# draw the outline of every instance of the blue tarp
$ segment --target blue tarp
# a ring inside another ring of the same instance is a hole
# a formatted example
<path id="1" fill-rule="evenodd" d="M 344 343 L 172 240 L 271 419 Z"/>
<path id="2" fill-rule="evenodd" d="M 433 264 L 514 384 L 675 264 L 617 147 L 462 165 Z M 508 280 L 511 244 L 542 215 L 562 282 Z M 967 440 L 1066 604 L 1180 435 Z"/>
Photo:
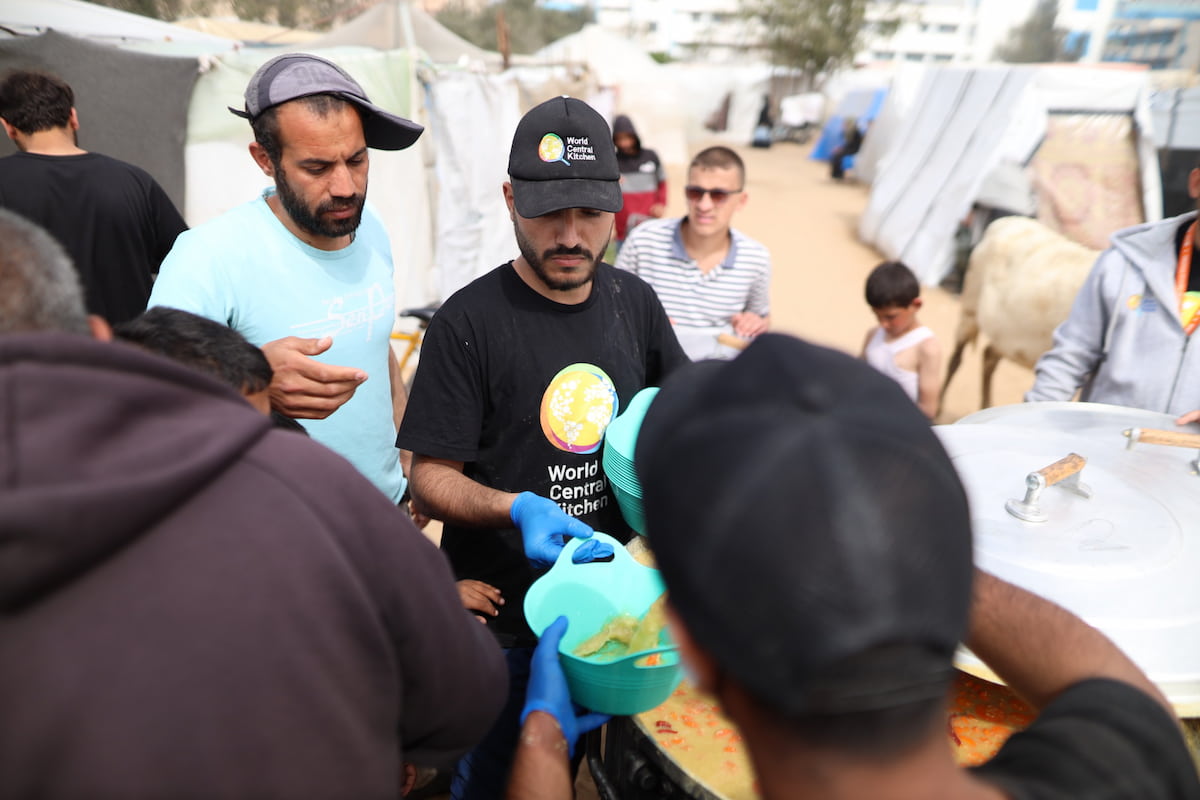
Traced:
<path id="1" fill-rule="evenodd" d="M 878 114 L 887 95 L 887 89 L 853 91 L 845 96 L 823 128 L 822 134 L 810 154 L 810 159 L 827 161 L 835 148 L 842 144 L 844 140 L 843 131 L 846 118 L 856 118 L 859 130 L 865 132 L 868 125 Z"/>

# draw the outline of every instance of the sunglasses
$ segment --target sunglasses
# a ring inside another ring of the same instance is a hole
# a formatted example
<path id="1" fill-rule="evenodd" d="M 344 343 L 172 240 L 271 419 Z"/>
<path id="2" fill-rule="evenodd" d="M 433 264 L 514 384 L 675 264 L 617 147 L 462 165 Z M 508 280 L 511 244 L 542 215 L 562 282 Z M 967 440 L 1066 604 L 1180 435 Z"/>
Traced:
<path id="1" fill-rule="evenodd" d="M 698 186 L 688 185 L 684 190 L 687 200 L 691 202 L 700 202 L 706 194 L 710 196 L 714 205 L 721 205 L 732 195 L 739 194 L 742 190 L 711 189 Z"/>

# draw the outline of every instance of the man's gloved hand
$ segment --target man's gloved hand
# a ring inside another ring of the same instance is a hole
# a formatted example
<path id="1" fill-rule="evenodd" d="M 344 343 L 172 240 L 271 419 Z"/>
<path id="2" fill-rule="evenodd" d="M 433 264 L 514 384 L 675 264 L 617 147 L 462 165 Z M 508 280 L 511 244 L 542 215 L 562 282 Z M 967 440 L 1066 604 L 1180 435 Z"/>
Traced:
<path id="1" fill-rule="evenodd" d="M 614 552 L 613 546 L 606 542 L 602 542 L 594 539 L 590 539 L 579 546 L 572 555 L 572 561 L 576 564 L 588 563 L 588 562 L 610 558 Z"/>
<path id="2" fill-rule="evenodd" d="M 520 718 L 523 725 L 527 716 L 534 711 L 542 711 L 554 717 L 563 733 L 572 758 L 578 737 L 604 724 L 611 718 L 607 714 L 587 713 L 577 716 L 559 659 L 559 645 L 568 625 L 566 616 L 560 616 L 544 631 L 532 658 L 530 675 L 525 702 Z"/>
<path id="3" fill-rule="evenodd" d="M 522 534 L 524 549 L 527 557 L 535 568 L 549 567 L 554 563 L 568 538 L 591 538 L 593 531 L 590 526 L 569 516 L 552 500 L 529 492 L 522 492 L 515 498 L 510 510 L 510 517 Z M 612 546 L 596 542 L 589 542 L 580 547 L 573 557 L 574 563 L 583 563 L 612 555 Z"/>

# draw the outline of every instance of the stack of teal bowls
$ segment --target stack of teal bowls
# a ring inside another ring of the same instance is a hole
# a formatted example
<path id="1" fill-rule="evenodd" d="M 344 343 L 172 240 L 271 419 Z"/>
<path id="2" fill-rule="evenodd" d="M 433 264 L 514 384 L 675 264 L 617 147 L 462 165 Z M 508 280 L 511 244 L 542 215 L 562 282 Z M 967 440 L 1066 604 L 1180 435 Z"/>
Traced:
<path id="1" fill-rule="evenodd" d="M 658 391 L 658 387 L 649 387 L 636 394 L 627 407 L 607 428 L 602 458 L 602 466 L 627 524 L 639 534 L 645 534 L 645 520 L 642 502 L 642 492 L 635 468 L 634 455 L 642 421 Z"/>

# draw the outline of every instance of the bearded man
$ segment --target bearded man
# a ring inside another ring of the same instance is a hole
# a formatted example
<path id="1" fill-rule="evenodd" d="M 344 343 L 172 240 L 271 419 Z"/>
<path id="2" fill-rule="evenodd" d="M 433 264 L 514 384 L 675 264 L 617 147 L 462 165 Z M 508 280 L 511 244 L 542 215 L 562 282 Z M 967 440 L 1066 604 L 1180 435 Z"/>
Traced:
<path id="1" fill-rule="evenodd" d="M 593 527 L 625 541 L 631 536 L 600 464 L 605 428 L 642 388 L 656 385 L 686 359 L 654 290 L 640 278 L 601 262 L 621 203 L 620 175 L 607 122 L 582 100 L 559 96 L 534 108 L 521 119 L 513 138 L 504 193 L 520 255 L 466 286 L 444 303 L 429 326 L 397 446 L 413 452 L 412 489 L 416 509 L 444 522 L 442 545 L 455 571 L 465 603 L 483 617 L 506 651 L 510 674 L 510 701 L 484 742 L 460 762 L 451 791 L 454 800 L 501 797 L 516 743 L 535 636 L 522 616 L 523 595 L 536 576 L 553 562 L 566 537 L 590 537 Z M 587 541 L 575 552 L 575 561 L 602 556 L 603 544 Z"/>
<path id="2" fill-rule="evenodd" d="M 249 154 L 274 184 L 258 197 L 180 236 L 162 266 L 148 305 L 180 308 L 229 325 L 263 350 L 275 372 L 270 391 L 273 408 L 302 422 L 311 436 L 345 457 L 394 502 L 400 503 L 406 492 L 406 478 L 394 442 L 396 425 L 403 415 L 407 397 L 389 342 L 395 311 L 391 246 L 379 216 L 365 203 L 370 149 L 401 150 L 415 143 L 423 128 L 373 105 L 357 82 L 333 62 L 307 54 L 287 54 L 268 61 L 252 77 L 245 92 L 245 110 L 229 110 L 250 120 L 255 138 Z"/>

